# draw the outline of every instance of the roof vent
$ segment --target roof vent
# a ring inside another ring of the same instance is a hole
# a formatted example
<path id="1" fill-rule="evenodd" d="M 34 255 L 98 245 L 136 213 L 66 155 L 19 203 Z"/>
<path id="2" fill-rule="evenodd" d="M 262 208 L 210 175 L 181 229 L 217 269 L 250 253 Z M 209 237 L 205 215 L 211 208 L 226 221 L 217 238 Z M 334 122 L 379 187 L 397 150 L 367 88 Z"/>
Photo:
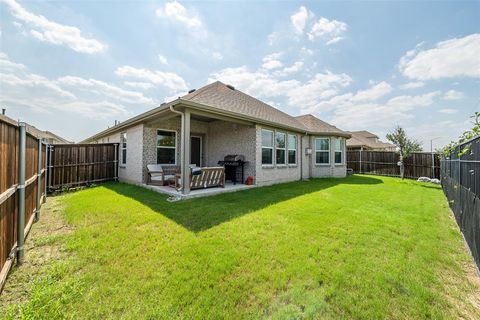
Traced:
<path id="1" fill-rule="evenodd" d="M 192 93 L 196 91 L 196 89 L 192 89 L 188 91 L 188 94 Z"/>
<path id="2" fill-rule="evenodd" d="M 228 84 L 226 85 L 229 89 L 234 90 L 236 89 L 232 86 L 233 85 Z"/>
<path id="3" fill-rule="evenodd" d="M 161 106 L 166 105 L 166 102 L 162 102 L 161 105 Z"/>

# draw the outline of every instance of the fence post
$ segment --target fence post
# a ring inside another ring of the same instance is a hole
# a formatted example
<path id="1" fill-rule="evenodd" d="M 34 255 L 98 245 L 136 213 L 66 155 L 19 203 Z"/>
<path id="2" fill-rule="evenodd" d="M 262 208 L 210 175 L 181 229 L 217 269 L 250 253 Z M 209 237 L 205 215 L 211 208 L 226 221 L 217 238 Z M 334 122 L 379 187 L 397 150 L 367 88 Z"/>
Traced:
<path id="1" fill-rule="evenodd" d="M 38 221 L 40 217 L 41 194 L 41 186 L 42 166 L 42 139 L 38 137 L 38 153 L 37 180 L 37 193 L 36 206 L 35 217 L 35 221 Z"/>
<path id="2" fill-rule="evenodd" d="M 51 145 L 50 144 L 48 149 L 49 151 L 48 160 L 49 158 L 48 165 L 48 185 L 46 185 L 50 188 L 52 185 L 52 183 L 53 167 L 52 165 L 53 161 L 52 157 L 53 153 L 53 146 Z"/>
<path id="3" fill-rule="evenodd" d="M 359 155 L 359 167 L 360 165 L 359 172 L 361 175 L 362 171 L 362 151 L 363 147 L 361 147 Z"/>
<path id="4" fill-rule="evenodd" d="M 19 167 L 18 176 L 18 210 L 17 233 L 17 265 L 22 265 L 24 258 L 24 239 L 25 217 L 25 174 L 26 152 L 26 124 L 23 122 L 19 122 L 19 152 L 18 163 Z"/>
<path id="5" fill-rule="evenodd" d="M 117 181 L 118 181 L 118 144 L 115 144 L 114 146 L 115 151 L 114 152 L 114 180 Z"/>
<path id="6" fill-rule="evenodd" d="M 44 200 L 42 201 L 46 202 L 47 192 L 47 176 L 50 170 L 48 168 L 48 158 L 49 146 L 46 142 L 45 145 L 45 163 L 44 180 Z"/>

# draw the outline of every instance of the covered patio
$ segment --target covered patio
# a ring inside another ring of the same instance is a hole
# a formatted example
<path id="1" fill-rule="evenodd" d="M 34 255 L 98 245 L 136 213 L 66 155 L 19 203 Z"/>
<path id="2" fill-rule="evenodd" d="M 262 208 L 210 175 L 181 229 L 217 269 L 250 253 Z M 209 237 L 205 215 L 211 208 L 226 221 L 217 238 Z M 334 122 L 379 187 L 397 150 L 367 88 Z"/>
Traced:
<path id="1" fill-rule="evenodd" d="M 144 167 L 143 177 L 144 185 L 156 191 L 183 198 L 210 195 L 225 192 L 231 192 L 250 187 L 243 184 L 248 176 L 255 177 L 255 165 L 256 151 L 254 142 L 256 138 L 256 128 L 254 123 L 217 113 L 194 108 L 196 104 L 170 106 L 162 115 L 149 119 L 144 125 L 143 131 Z M 192 168 L 199 168 L 204 171 L 220 168 L 219 161 L 223 161 L 226 155 L 243 155 L 245 163 L 235 184 L 227 174 L 224 187 L 214 185 L 207 188 L 198 188 L 198 184 L 194 181 L 197 177 L 192 176 Z M 176 188 L 172 187 L 172 183 L 151 183 L 151 176 L 148 167 L 155 164 L 163 168 L 175 169 L 174 178 Z"/>

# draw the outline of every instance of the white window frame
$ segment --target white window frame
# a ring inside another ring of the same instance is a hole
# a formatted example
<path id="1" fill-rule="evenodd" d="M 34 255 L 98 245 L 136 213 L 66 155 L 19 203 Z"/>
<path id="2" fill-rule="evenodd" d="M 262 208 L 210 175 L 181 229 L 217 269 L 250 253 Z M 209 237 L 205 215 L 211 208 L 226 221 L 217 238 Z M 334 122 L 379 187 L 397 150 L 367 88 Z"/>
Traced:
<path id="1" fill-rule="evenodd" d="M 337 165 L 342 165 L 346 162 L 344 160 L 345 158 L 345 154 L 344 147 L 341 146 L 344 144 L 344 139 L 340 137 L 337 137 L 333 139 L 335 139 L 334 152 L 334 164 Z M 341 160 L 340 162 L 336 162 L 336 153 L 339 152 L 341 153 Z M 340 150 L 337 150 L 336 146 L 337 148 L 336 141 L 339 140 L 340 142 Z"/>
<path id="2" fill-rule="evenodd" d="M 318 165 L 330 165 L 331 161 L 330 157 L 331 143 L 331 139 L 328 137 L 316 137 L 315 140 L 315 164 Z M 328 162 L 326 163 L 318 163 L 317 160 L 317 153 L 319 153 L 320 152 L 328 153 Z M 327 140 L 328 142 L 328 150 L 317 150 L 317 140 Z"/>
<path id="3" fill-rule="evenodd" d="M 121 160 L 121 166 L 126 166 L 127 162 L 127 156 L 128 150 L 127 152 L 128 143 L 127 145 L 128 141 L 127 132 L 121 132 L 120 135 L 120 142 Z M 125 157 L 124 154 L 124 149 L 125 151 Z"/>
<path id="4" fill-rule="evenodd" d="M 275 162 L 276 155 L 275 154 L 275 147 L 274 149 L 275 143 L 275 134 L 274 130 L 271 130 L 262 128 L 261 131 L 261 162 L 262 166 L 274 166 Z M 272 134 L 271 147 L 265 146 L 263 144 L 263 131 L 271 132 Z M 271 151 L 271 156 L 272 160 L 271 163 L 263 163 L 263 149 L 270 149 Z"/>
<path id="5" fill-rule="evenodd" d="M 174 156 L 175 154 L 175 160 L 174 164 L 158 163 L 156 164 L 165 165 L 177 165 L 178 160 L 177 153 L 177 147 L 178 143 L 177 138 L 177 131 L 175 130 L 167 129 L 157 128 L 156 133 L 155 146 L 156 144 L 156 161 L 158 161 L 158 150 L 159 148 L 166 149 L 174 149 L 175 151 Z M 158 134 L 159 131 L 169 132 L 173 132 L 174 134 L 175 147 L 165 146 L 158 146 L 157 142 Z"/>
<path id="6" fill-rule="evenodd" d="M 295 134 L 287 134 L 287 152 L 286 156 L 287 160 L 287 164 L 292 166 L 297 165 L 297 156 L 298 140 L 298 136 Z M 295 153 L 295 162 L 291 163 L 289 161 L 289 153 L 290 151 L 294 151 Z M 295 148 L 291 148 L 290 145 L 289 141 L 289 137 L 294 137 L 295 139 Z"/>
<path id="7" fill-rule="evenodd" d="M 274 151 L 275 159 L 275 164 L 278 166 L 286 166 L 287 164 L 287 135 L 285 132 L 279 131 L 275 131 L 274 135 L 274 139 L 275 153 Z M 283 135 L 284 137 L 284 142 L 285 146 L 283 148 L 277 147 L 277 134 L 279 135 Z M 284 162 L 282 163 L 277 163 L 277 150 L 283 150 L 284 152 Z"/>

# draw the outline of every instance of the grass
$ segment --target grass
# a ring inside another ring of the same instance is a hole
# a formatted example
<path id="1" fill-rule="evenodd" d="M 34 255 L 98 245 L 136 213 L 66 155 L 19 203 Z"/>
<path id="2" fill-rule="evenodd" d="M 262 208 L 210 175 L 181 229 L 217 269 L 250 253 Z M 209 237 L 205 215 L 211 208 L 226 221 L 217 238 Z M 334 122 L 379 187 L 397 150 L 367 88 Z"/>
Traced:
<path id="1" fill-rule="evenodd" d="M 7 306 L 6 318 L 128 318 L 132 319 L 183 318 L 265 318 L 280 319 L 311 318 L 334 319 L 342 318 L 359 319 L 395 318 L 400 319 L 423 319 L 480 318 L 478 306 L 480 286 L 469 278 L 471 262 L 441 190 L 435 186 L 392 178 L 365 176 L 353 176 L 345 179 L 324 179 L 290 183 L 204 198 L 168 203 L 163 195 L 127 184 L 113 183 L 61 196 L 62 217 L 75 231 L 48 239 L 47 243 L 58 242 L 68 251 L 68 258 L 53 262 L 47 267 L 42 267 L 26 302 Z"/>

